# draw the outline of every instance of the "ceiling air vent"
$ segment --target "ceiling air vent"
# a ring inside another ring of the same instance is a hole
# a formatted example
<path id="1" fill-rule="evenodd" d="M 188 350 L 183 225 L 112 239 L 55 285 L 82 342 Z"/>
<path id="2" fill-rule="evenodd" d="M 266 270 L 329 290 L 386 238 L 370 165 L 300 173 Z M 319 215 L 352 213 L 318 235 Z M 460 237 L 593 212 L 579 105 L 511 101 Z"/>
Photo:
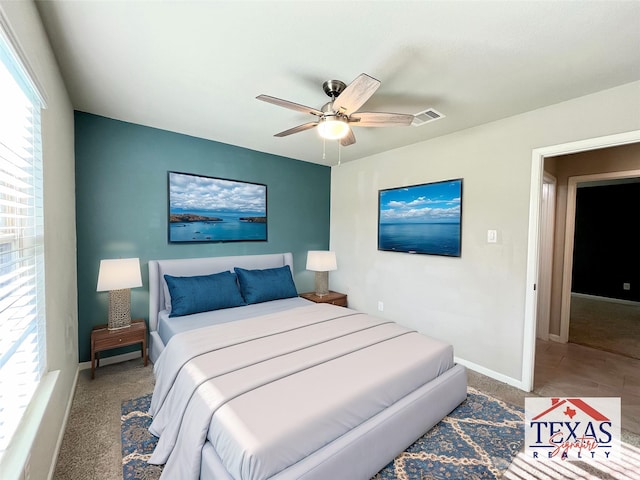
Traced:
<path id="1" fill-rule="evenodd" d="M 446 116 L 437 111 L 431 108 L 427 109 L 414 115 L 414 119 L 411 125 L 414 126 L 420 126 L 433 121 L 438 120 Z"/>

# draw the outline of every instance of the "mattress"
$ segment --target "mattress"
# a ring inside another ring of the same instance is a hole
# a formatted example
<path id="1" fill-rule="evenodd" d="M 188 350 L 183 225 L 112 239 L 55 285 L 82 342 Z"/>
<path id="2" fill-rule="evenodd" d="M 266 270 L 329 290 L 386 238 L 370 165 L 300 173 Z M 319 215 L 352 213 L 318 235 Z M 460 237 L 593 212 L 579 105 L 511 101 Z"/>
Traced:
<path id="1" fill-rule="evenodd" d="M 151 432 L 160 437 L 150 463 L 165 464 L 161 478 L 198 479 L 203 446 L 208 440 L 231 477 L 253 480 L 270 478 L 334 441 L 454 367 L 452 347 L 394 323 L 345 308 L 322 304 L 312 304 L 281 312 L 176 334 L 155 364 L 156 382 L 150 412 L 153 417 Z"/>
<path id="2" fill-rule="evenodd" d="M 164 345 L 167 345 L 169 341 L 175 334 L 207 326 L 239 320 L 261 315 L 279 312 L 292 308 L 308 305 L 310 302 L 300 297 L 289 298 L 260 303 L 238 307 L 205 312 L 179 317 L 169 317 L 169 310 L 162 310 L 158 315 L 158 326 L 157 331 Z"/>

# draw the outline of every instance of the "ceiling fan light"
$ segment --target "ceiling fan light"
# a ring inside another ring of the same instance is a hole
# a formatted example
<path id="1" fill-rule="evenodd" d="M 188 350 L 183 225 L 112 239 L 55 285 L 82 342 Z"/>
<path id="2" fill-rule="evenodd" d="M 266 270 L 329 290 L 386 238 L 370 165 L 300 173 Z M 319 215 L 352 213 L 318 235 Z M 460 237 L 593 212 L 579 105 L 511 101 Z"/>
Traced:
<path id="1" fill-rule="evenodd" d="M 326 139 L 333 140 L 340 139 L 346 136 L 349 131 L 349 127 L 347 123 L 344 119 L 337 117 L 332 118 L 327 118 L 321 119 L 317 127 L 319 132 L 320 136 Z"/>

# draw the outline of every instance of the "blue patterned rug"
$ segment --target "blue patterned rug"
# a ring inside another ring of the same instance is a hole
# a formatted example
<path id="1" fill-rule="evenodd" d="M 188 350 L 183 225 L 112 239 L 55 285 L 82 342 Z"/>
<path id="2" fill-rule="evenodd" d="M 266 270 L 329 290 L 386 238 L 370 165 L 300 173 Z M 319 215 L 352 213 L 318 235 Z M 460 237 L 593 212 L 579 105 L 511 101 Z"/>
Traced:
<path id="1" fill-rule="evenodd" d="M 507 404 L 469 387 L 467 399 L 450 414 L 379 472 L 372 480 L 419 480 L 498 479 L 509 466 L 512 460 L 521 449 L 524 441 L 523 410 Z M 157 480 L 161 473 L 161 467 L 145 463 L 156 446 L 156 438 L 147 431 L 152 419 L 147 414 L 151 398 L 150 394 L 123 403 L 121 421 L 123 480 Z"/>

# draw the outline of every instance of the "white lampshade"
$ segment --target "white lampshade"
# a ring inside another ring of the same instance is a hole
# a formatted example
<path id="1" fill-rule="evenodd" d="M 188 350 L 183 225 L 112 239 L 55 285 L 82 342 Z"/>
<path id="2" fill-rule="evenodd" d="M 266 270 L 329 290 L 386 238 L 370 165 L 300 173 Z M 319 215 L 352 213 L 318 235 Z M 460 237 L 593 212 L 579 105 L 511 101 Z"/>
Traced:
<path id="1" fill-rule="evenodd" d="M 317 127 L 320 135 L 322 137 L 329 140 L 340 139 L 344 137 L 348 134 L 350 127 L 344 119 L 339 118 L 329 118 L 321 119 Z"/>
<path id="2" fill-rule="evenodd" d="M 141 287 L 142 285 L 139 258 L 127 258 L 125 259 L 111 259 L 101 260 L 100 264 L 97 287 L 97 291 L 108 291 L 125 289 L 130 288 Z"/>
<path id="3" fill-rule="evenodd" d="M 335 252 L 331 251 L 308 251 L 306 269 L 311 271 L 322 272 L 337 270 L 337 264 Z"/>

